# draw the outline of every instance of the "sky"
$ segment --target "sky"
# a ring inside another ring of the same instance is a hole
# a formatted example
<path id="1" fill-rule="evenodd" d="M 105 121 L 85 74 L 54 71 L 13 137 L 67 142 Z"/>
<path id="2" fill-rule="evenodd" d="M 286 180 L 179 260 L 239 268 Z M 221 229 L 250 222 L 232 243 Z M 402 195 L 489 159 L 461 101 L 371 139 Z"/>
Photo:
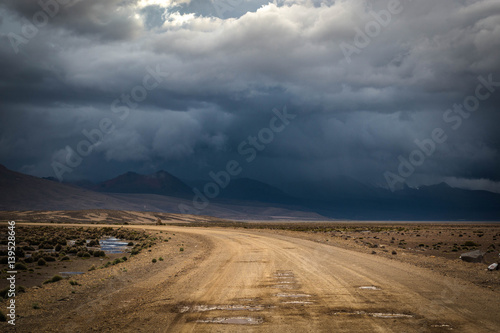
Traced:
<path id="1" fill-rule="evenodd" d="M 340 1 L 160 0 L 3 0 L 0 6 L 0 163 L 14 170 L 37 176 L 52 176 L 64 181 L 83 179 L 101 181 L 129 171 L 147 174 L 163 169 L 183 179 L 208 179 L 210 174 L 226 170 L 233 160 L 240 166 L 235 177 L 249 177 L 280 186 L 292 182 L 324 181 L 347 176 L 367 184 L 393 189 L 446 182 L 455 187 L 500 192 L 500 2 L 496 0 L 348 0 Z"/>

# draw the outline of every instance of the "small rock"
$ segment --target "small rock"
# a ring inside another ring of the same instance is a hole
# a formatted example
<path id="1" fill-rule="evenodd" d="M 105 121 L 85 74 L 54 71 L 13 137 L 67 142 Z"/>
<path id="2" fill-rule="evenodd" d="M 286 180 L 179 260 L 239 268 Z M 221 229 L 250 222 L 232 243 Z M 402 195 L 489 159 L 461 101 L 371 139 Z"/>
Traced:
<path id="1" fill-rule="evenodd" d="M 489 271 L 498 270 L 499 268 L 499 267 L 498 263 L 494 263 L 490 265 L 489 264 L 488 269 Z"/>

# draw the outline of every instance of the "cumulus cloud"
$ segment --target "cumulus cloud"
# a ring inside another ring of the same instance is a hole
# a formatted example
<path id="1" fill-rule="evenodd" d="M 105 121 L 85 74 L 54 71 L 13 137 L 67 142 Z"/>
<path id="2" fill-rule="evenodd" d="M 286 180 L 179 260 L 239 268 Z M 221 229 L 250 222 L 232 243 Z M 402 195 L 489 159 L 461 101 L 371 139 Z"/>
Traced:
<path id="1" fill-rule="evenodd" d="M 387 19 L 389 1 L 282 1 L 278 2 L 224 1 L 168 1 L 77 1 L 61 8 L 33 37 L 18 45 L 21 52 L 16 54 L 12 48 L 12 33 L 22 36 L 22 28 L 41 8 L 37 1 L 3 1 L 0 7 L 0 64 L 2 71 L 0 98 L 1 117 L 0 156 L 4 164 L 39 175 L 48 175 L 53 158 L 64 158 L 65 145 L 75 146 L 82 138 L 82 129 L 98 128 L 101 118 L 109 117 L 116 128 L 72 174 L 76 177 L 91 174 L 88 170 L 102 163 L 113 167 L 119 163 L 138 170 L 149 167 L 170 169 L 187 178 L 203 178 L 209 171 L 238 156 L 236 150 L 238 144 L 267 125 L 273 108 L 286 106 L 298 117 L 262 154 L 249 173 L 263 179 L 276 179 L 276 173 L 268 169 L 287 165 L 283 178 L 324 178 L 345 174 L 370 183 L 384 185 L 383 172 L 397 170 L 399 156 L 407 156 L 415 147 L 414 141 L 427 139 L 435 128 L 444 128 L 448 138 L 407 181 L 416 184 L 454 179 L 481 179 L 500 182 L 498 169 L 500 137 L 495 128 L 499 118 L 500 93 L 495 92 L 455 131 L 443 119 L 444 112 L 474 93 L 480 76 L 500 82 L 500 4 L 494 0 L 456 1 L 402 1 L 397 12 Z M 143 85 L 146 75 L 158 67 L 167 74 L 134 108 L 126 104 L 126 98 Z M 124 121 L 112 110 L 116 99 L 131 112 Z M 358 50 L 346 57 L 345 44 Z M 492 187 L 481 181 L 478 186 Z M 368 31 L 378 25 L 378 32 Z"/>

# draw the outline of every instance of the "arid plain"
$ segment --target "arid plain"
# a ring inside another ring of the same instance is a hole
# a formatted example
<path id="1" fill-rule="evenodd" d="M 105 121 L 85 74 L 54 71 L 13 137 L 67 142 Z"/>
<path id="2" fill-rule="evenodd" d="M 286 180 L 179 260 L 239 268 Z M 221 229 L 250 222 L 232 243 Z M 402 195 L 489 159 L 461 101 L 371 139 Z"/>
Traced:
<path id="1" fill-rule="evenodd" d="M 62 262 L 60 258 L 39 267 L 34 263 L 26 263 L 26 270 L 18 274 L 18 284 L 26 287 L 16 298 L 17 308 L 16 330 L 26 332 L 233 332 L 237 331 L 268 332 L 495 332 L 500 326 L 500 284 L 499 271 L 486 271 L 487 264 L 498 260 L 500 228 L 499 224 L 449 223 L 362 223 L 341 221 L 320 223 L 291 222 L 269 223 L 259 222 L 245 223 L 191 216 L 113 211 L 83 211 L 77 212 L 46 212 L 37 214 L 9 212 L 16 220 L 20 236 L 32 234 L 34 229 L 92 232 L 111 226 L 123 235 L 148 235 L 133 241 L 142 247 L 134 256 L 128 253 L 86 258 L 71 254 Z M 460 253 L 477 248 L 487 253 L 482 263 L 466 263 L 458 259 Z M 57 271 L 62 269 L 85 272 L 53 283 L 42 283 Z M 2 322 L 2 331 L 15 331 L 12 326 Z M 164 225 L 155 225 L 159 218 Z"/>

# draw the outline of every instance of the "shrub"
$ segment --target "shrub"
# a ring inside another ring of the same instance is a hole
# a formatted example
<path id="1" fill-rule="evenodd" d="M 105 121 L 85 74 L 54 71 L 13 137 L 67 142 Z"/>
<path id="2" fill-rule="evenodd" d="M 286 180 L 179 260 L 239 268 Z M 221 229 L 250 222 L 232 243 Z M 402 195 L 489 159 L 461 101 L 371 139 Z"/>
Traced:
<path id="1" fill-rule="evenodd" d="M 159 257 L 158 261 L 159 260 L 160 261 L 164 261 L 163 257 Z"/>
<path id="2" fill-rule="evenodd" d="M 9 287 L 5 287 L 4 289 L 0 290 L 0 297 L 4 299 L 8 298 L 7 297 L 7 295 L 9 291 Z"/>
<path id="3" fill-rule="evenodd" d="M 134 246 L 134 243 L 133 242 L 129 242 L 128 245 L 129 246 Z"/>
<path id="4" fill-rule="evenodd" d="M 90 258 L 91 254 L 90 256 L 90 253 L 86 252 L 83 254 L 83 258 Z"/>
<path id="5" fill-rule="evenodd" d="M 88 271 L 92 271 L 97 269 L 96 268 L 95 265 L 92 265 L 89 269 Z"/>
<path id="6" fill-rule="evenodd" d="M 53 262 L 57 260 L 53 257 L 51 256 L 44 256 L 43 259 L 47 262 Z"/>
<path id="7" fill-rule="evenodd" d="M 16 263 L 15 265 L 15 269 L 18 270 L 27 270 L 27 266 L 25 264 L 21 263 Z"/>
<path id="8" fill-rule="evenodd" d="M 39 304 L 37 303 L 33 303 L 32 306 L 33 309 L 40 309 L 41 308 Z"/>
<path id="9" fill-rule="evenodd" d="M 28 257 L 27 259 L 26 257 L 24 261 L 27 263 L 33 263 L 34 261 L 33 257 Z"/>
<path id="10" fill-rule="evenodd" d="M 3 314 L 4 313 L 0 311 L 0 322 L 5 322 L 7 321 L 7 317 Z"/>
<path id="11" fill-rule="evenodd" d="M 60 261 L 68 261 L 71 259 L 67 256 L 65 256 L 61 258 Z"/>
<path id="12" fill-rule="evenodd" d="M 152 263 L 156 263 L 157 261 L 154 257 L 152 260 Z"/>
<path id="13" fill-rule="evenodd" d="M 57 244 L 55 248 L 55 251 L 59 252 L 60 250 L 61 252 L 62 246 L 61 244 Z"/>
<path id="14" fill-rule="evenodd" d="M 45 281 L 44 283 L 43 281 L 43 284 L 54 283 L 59 281 L 63 279 L 64 278 L 59 275 L 56 275 L 54 276 L 50 279 Z"/>
<path id="15" fill-rule="evenodd" d="M 129 259 L 125 256 L 121 258 L 122 261 L 126 261 Z"/>
<path id="16" fill-rule="evenodd" d="M 75 286 L 81 285 L 76 281 L 72 280 L 69 281 L 70 285 Z"/>
<path id="17" fill-rule="evenodd" d="M 472 241 L 467 241 L 462 245 L 464 246 L 471 247 L 475 247 L 480 246 Z"/>
<path id="18" fill-rule="evenodd" d="M 180 249 L 180 252 L 183 252 L 184 250 L 184 248 L 182 246 Z"/>
<path id="19" fill-rule="evenodd" d="M 37 265 L 42 266 L 46 265 L 46 261 L 42 258 L 40 258 L 37 263 Z"/>

